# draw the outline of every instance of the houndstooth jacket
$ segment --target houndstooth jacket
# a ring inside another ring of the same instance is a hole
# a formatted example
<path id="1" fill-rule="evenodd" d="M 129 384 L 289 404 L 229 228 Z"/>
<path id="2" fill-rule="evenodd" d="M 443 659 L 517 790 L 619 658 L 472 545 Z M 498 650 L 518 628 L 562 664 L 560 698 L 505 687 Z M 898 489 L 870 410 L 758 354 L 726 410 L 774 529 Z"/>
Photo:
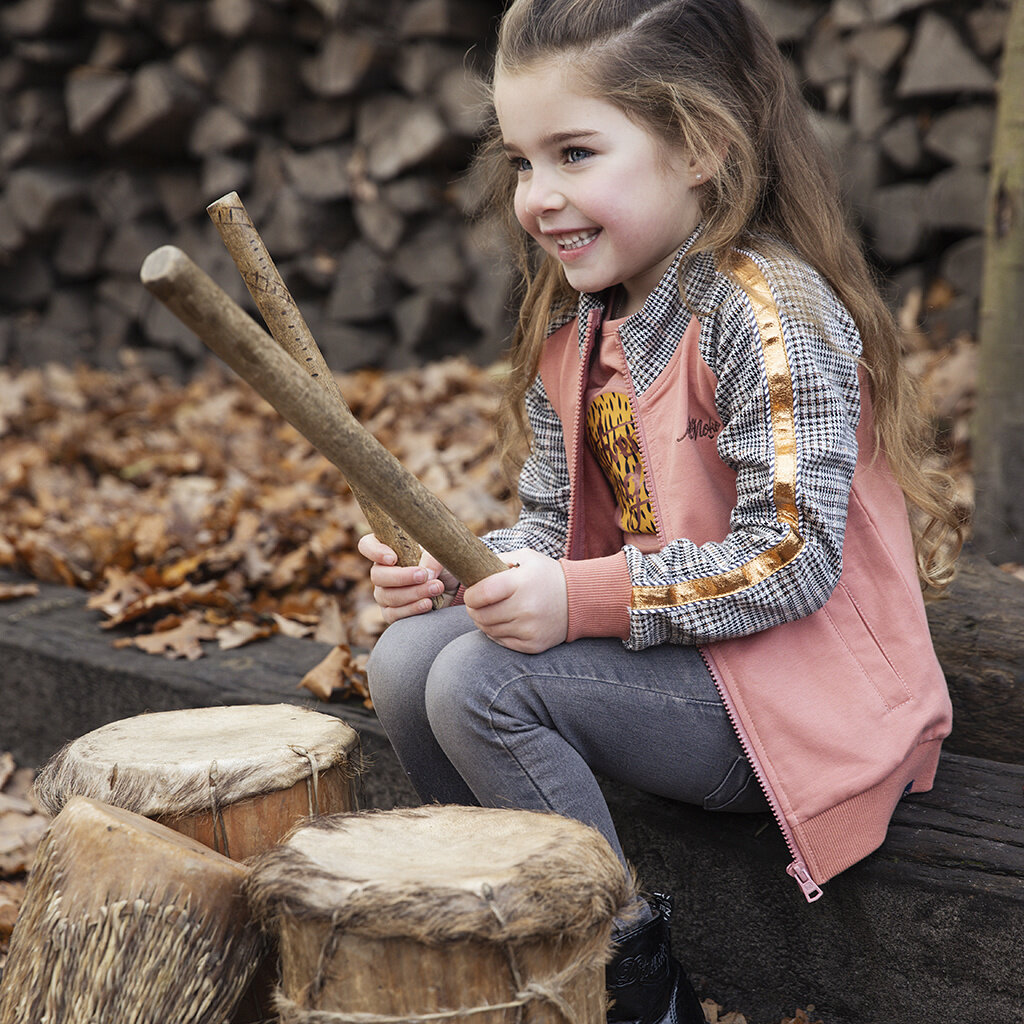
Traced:
<path id="1" fill-rule="evenodd" d="M 858 366 L 860 339 L 852 318 L 818 274 L 796 258 L 772 259 L 748 251 L 740 255 L 759 269 L 779 311 L 786 360 L 792 388 L 795 437 L 795 529 L 804 542 L 799 550 L 752 586 L 706 600 L 633 604 L 625 641 L 633 649 L 666 642 L 693 644 L 746 635 L 811 613 L 826 602 L 841 574 L 846 505 L 857 456 L 856 432 L 860 413 Z M 655 551 L 623 546 L 633 588 L 664 588 L 741 572 L 786 542 L 790 524 L 780 520 L 776 497 L 779 455 L 772 419 L 774 376 L 759 335 L 757 296 L 736 277 L 719 271 L 708 253 L 686 256 L 697 234 L 682 248 L 642 309 L 618 328 L 637 405 L 667 369 L 693 317 L 699 322 L 699 354 L 716 380 L 714 402 L 719 424 L 716 440 L 718 459 L 735 475 L 736 501 L 722 535 L 709 542 L 662 534 Z M 498 552 L 529 546 L 557 558 L 573 556 L 570 529 L 608 533 L 609 524 L 570 514 L 574 501 L 564 425 L 539 374 L 526 396 L 533 450 L 520 475 L 521 514 L 513 527 L 488 534 L 484 540 Z M 604 295 L 582 294 L 576 320 L 581 359 L 592 342 L 594 323 L 604 316 Z M 608 537 L 605 554 L 615 551 L 614 538 Z M 670 500 L 687 502 L 685 492 Z"/>
<path id="2" fill-rule="evenodd" d="M 706 253 L 689 254 L 690 239 L 638 314 L 604 326 L 603 296 L 581 295 L 578 316 L 548 337 L 527 403 L 534 439 L 520 482 L 523 509 L 515 525 L 485 538 L 498 552 L 531 546 L 559 559 L 568 585 L 569 641 L 585 636 L 619 637 L 632 649 L 665 642 L 697 645 L 793 856 L 788 868 L 809 901 L 821 896 L 821 884 L 880 845 L 898 799 L 932 786 L 942 741 L 951 729 L 951 703 L 929 634 L 904 496 L 874 436 L 871 396 L 858 363 L 862 345 L 850 315 L 819 275 L 794 257 L 736 251 L 726 274 Z M 621 365 L 612 405 L 635 441 L 626 474 L 633 481 L 640 462 L 650 514 L 643 517 L 644 532 L 623 534 L 620 492 L 609 487 L 584 437 L 591 352 L 597 345 Z"/>

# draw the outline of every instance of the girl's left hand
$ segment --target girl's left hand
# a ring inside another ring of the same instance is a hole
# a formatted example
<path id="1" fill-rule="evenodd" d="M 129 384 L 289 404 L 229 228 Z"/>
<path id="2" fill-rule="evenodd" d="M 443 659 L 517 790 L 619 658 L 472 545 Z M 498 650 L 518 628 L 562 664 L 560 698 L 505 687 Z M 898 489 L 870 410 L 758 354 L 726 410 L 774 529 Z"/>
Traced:
<path id="1" fill-rule="evenodd" d="M 471 618 L 478 628 L 498 643 L 510 649 L 526 653 L 540 653 L 565 641 L 568 627 L 567 591 L 564 575 L 559 562 L 530 548 L 502 554 L 501 559 L 516 566 L 488 577 L 465 590 L 464 601 Z"/>

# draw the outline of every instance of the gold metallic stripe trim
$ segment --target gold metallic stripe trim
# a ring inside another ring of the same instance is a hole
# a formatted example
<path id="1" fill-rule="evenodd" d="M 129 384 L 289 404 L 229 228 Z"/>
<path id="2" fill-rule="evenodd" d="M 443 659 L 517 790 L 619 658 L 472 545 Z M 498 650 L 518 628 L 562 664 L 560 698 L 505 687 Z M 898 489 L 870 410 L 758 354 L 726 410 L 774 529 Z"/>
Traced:
<path id="1" fill-rule="evenodd" d="M 633 588 L 632 606 L 636 611 L 683 605 L 697 601 L 738 593 L 765 579 L 794 559 L 803 547 L 804 541 L 797 531 L 796 480 L 797 465 L 793 386 L 778 309 L 764 276 L 757 264 L 749 257 L 739 256 L 732 271 L 751 301 L 759 331 L 768 383 L 775 462 L 774 502 L 778 522 L 789 526 L 787 534 L 779 543 L 738 568 L 714 576 L 666 586 Z"/>

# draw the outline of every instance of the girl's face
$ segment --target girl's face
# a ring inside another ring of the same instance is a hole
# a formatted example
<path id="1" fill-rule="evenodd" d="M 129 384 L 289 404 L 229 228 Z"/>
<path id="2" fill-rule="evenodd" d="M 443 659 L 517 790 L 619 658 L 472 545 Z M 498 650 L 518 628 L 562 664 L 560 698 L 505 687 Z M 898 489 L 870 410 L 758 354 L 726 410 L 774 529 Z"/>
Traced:
<path id="1" fill-rule="evenodd" d="M 639 310 L 701 218 L 694 188 L 701 170 L 684 152 L 673 152 L 609 101 L 575 91 L 570 74 L 548 61 L 517 74 L 496 73 L 493 97 L 506 151 L 518 174 L 514 203 L 517 219 L 542 248 L 561 262 L 570 285 L 578 291 L 597 292 L 620 283 L 627 297 L 623 315 Z"/>

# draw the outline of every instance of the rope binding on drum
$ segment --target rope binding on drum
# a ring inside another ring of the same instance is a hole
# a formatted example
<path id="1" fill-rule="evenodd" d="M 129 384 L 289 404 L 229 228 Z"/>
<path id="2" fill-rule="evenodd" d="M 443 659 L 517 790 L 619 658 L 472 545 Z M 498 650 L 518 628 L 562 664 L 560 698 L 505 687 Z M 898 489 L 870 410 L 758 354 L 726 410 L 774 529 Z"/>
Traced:
<path id="1" fill-rule="evenodd" d="M 275 992 L 274 1004 L 282 1024 L 424 1024 L 437 1021 L 452 1021 L 485 1013 L 506 1010 L 518 1010 L 517 1019 L 522 1020 L 522 1009 L 531 1002 L 542 1001 L 551 1004 L 567 1024 L 584 1024 L 579 1014 L 563 995 L 564 990 L 584 971 L 603 966 L 606 959 L 607 942 L 603 938 L 584 947 L 567 967 L 546 978 L 524 981 L 513 943 L 502 942 L 515 990 L 511 1000 L 478 1006 L 399 1015 L 321 1010 L 307 1008 L 290 999 L 279 989 Z M 306 992 L 306 1002 L 314 1003 L 319 1000 L 327 983 L 330 966 L 336 954 L 343 929 L 338 926 L 335 918 L 320 951 L 316 973 Z M 481 896 L 487 908 L 495 917 L 503 933 L 508 931 L 507 921 L 495 901 L 493 888 L 485 882 L 481 887 Z"/>

